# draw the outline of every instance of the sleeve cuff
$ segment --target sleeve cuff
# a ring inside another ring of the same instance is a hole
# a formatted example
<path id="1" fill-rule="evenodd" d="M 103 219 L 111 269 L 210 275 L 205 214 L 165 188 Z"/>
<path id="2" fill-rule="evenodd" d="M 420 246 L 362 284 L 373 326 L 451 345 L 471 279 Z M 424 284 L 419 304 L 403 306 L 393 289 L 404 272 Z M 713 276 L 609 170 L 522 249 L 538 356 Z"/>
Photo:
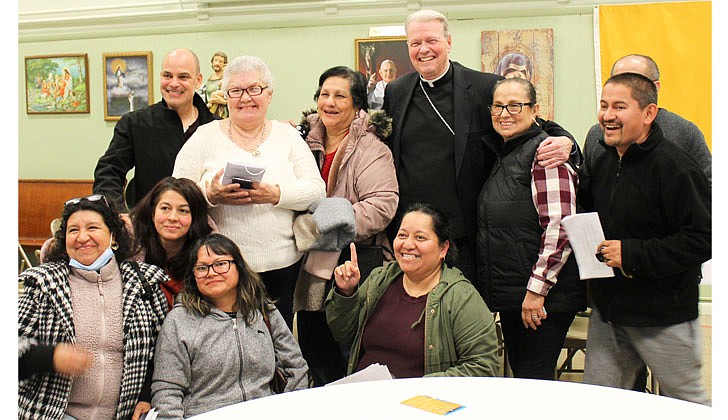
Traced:
<path id="1" fill-rule="evenodd" d="M 527 290 L 542 296 L 547 296 L 550 290 L 551 285 L 540 279 L 536 278 L 532 276 L 529 279 L 527 286 Z"/>
<path id="2" fill-rule="evenodd" d="M 21 357 L 19 358 L 18 373 L 19 379 L 24 379 L 36 373 L 44 373 L 53 371 L 53 357 L 55 349 L 55 345 L 38 345 L 27 352 Z"/>

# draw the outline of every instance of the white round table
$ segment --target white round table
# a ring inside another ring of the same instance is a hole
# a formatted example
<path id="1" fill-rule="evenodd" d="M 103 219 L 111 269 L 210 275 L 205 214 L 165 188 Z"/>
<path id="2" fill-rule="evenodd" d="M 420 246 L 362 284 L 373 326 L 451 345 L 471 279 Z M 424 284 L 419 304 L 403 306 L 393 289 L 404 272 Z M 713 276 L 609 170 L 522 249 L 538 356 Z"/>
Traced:
<path id="1" fill-rule="evenodd" d="M 457 378 L 419 378 L 364 382 L 315 388 L 276 395 L 229 406 L 194 417 L 195 420 L 254 419 L 258 420 L 277 419 L 349 420 L 354 419 L 380 420 L 399 419 L 437 419 L 439 415 L 401 404 L 404 400 L 420 395 L 424 395 L 466 406 L 447 415 L 448 420 L 472 419 L 555 420 L 623 420 L 655 418 L 660 419 L 693 420 L 710 419 L 713 410 L 709 407 L 651 394 L 570 382 L 517 379 L 461 377 Z"/>

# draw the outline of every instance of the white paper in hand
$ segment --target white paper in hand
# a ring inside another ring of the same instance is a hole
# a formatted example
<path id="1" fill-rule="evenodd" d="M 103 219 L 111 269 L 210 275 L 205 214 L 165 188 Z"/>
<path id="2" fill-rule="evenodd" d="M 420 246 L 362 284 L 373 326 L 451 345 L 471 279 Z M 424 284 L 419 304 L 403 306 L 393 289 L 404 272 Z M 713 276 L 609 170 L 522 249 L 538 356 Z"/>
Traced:
<path id="1" fill-rule="evenodd" d="M 151 408 L 147 413 L 143 414 L 140 418 L 140 420 L 156 420 L 158 413 L 156 409 L 155 408 Z"/>
<path id="2" fill-rule="evenodd" d="M 262 177 L 266 170 L 265 166 L 258 164 L 254 164 L 243 162 L 228 162 L 225 169 L 221 182 L 223 185 L 232 183 L 232 178 L 235 177 L 243 178 L 255 182 L 262 182 Z"/>
<path id="3" fill-rule="evenodd" d="M 581 279 L 600 278 L 614 277 L 613 269 L 602 262 L 598 261 L 595 255 L 597 247 L 604 239 L 604 235 L 598 214 L 599 213 L 593 212 L 591 213 L 581 213 L 567 216 L 562 219 L 562 224 L 566 232 L 577 262 Z"/>

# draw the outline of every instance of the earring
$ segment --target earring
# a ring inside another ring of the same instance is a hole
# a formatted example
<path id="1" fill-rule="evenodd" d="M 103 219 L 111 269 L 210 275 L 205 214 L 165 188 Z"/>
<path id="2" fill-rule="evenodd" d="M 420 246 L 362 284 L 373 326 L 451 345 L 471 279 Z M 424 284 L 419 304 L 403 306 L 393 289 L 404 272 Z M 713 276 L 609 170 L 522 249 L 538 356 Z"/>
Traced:
<path id="1" fill-rule="evenodd" d="M 110 248 L 114 251 L 118 250 L 119 246 L 119 244 L 115 241 L 113 241 L 110 246 Z"/>

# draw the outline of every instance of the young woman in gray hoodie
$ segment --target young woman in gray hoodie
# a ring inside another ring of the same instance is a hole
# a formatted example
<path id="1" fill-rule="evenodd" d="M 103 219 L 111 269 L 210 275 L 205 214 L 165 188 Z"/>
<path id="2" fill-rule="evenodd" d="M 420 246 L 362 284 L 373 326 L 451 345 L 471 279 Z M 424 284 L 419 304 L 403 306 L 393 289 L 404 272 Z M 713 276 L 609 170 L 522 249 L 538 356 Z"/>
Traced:
<path id="1" fill-rule="evenodd" d="M 235 243 L 223 235 L 213 234 L 197 241 L 192 247 L 181 302 L 176 304 L 165 319 L 155 351 L 155 367 L 152 386 L 152 404 L 160 413 L 158 419 L 178 419 L 190 417 L 233 404 L 273 394 L 270 384 L 276 368 L 281 368 L 287 379 L 285 391 L 308 388 L 308 367 L 293 336 L 279 312 L 266 296 L 265 287 L 258 275 L 249 268 Z"/>

